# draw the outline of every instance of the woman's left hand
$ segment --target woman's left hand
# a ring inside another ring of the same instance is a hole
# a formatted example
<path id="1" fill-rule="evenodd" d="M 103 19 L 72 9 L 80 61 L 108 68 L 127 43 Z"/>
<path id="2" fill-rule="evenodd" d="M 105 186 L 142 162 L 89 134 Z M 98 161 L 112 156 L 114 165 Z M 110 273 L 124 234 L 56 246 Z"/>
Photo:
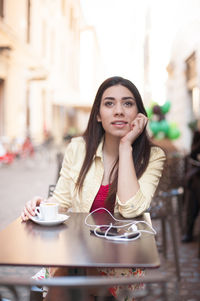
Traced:
<path id="1" fill-rule="evenodd" d="M 136 117 L 132 122 L 130 125 L 130 130 L 125 136 L 121 138 L 121 142 L 125 143 L 126 142 L 130 143 L 131 146 L 132 144 L 143 131 L 148 121 L 148 119 L 144 114 L 140 113 L 138 113 Z"/>

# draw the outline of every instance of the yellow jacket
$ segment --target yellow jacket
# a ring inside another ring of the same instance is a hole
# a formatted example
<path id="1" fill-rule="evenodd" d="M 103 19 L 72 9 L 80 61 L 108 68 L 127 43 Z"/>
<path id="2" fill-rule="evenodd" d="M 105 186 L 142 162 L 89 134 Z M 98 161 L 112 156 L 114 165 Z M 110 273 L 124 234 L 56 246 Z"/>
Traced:
<path id="1" fill-rule="evenodd" d="M 99 144 L 95 157 L 94 155 L 93 162 L 85 178 L 81 194 L 79 194 L 75 186 L 85 155 L 85 143 L 83 137 L 76 137 L 78 138 L 73 138 L 67 147 L 64 158 L 60 174 L 60 177 L 57 183 L 53 197 L 59 202 L 61 206 L 67 209 L 70 209 L 74 212 L 89 212 L 96 195 L 101 185 L 104 172 L 102 151 L 103 141 Z M 150 157 L 149 163 L 147 168 L 139 180 L 140 189 L 125 203 L 122 203 L 116 195 L 115 212 L 120 212 L 124 218 L 132 218 L 141 214 L 148 209 L 152 198 L 159 182 L 162 172 L 165 156 L 164 152 L 158 147 L 152 147 Z"/>

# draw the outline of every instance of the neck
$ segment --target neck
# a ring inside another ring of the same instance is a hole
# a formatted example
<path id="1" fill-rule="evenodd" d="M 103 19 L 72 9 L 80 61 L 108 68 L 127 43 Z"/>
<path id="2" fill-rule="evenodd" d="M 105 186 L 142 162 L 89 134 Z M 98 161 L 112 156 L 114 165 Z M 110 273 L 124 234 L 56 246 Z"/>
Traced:
<path id="1" fill-rule="evenodd" d="M 118 159 L 117 158 L 119 154 L 119 147 L 120 139 L 118 137 L 108 136 L 110 135 L 105 135 L 104 145 L 103 148 L 103 152 L 107 154 L 109 156 L 113 157 L 114 159 Z"/>

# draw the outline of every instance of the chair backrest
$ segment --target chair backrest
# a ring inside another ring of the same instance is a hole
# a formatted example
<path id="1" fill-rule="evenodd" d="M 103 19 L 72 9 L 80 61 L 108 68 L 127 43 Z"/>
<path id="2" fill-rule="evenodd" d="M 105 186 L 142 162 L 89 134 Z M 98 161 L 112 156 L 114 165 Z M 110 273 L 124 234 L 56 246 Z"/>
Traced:
<path id="1" fill-rule="evenodd" d="M 176 155 L 178 156 L 170 157 L 167 160 L 169 170 L 170 182 L 170 187 L 168 188 L 172 189 L 182 187 L 184 186 L 185 165 L 185 156 L 181 155 Z"/>
<path id="2" fill-rule="evenodd" d="M 181 154 L 177 153 L 173 153 L 173 155 L 168 155 L 164 166 L 163 173 L 153 199 L 152 198 L 151 204 L 149 209 L 152 218 L 162 218 L 166 217 L 171 216 L 176 213 L 174 206 L 175 204 L 177 207 L 177 204 L 173 202 L 174 197 L 178 198 L 184 194 L 184 190 L 183 188 L 185 184 L 184 182 L 185 174 L 185 167 L 186 161 L 185 157 Z"/>
<path id="3" fill-rule="evenodd" d="M 64 156 L 65 155 L 61 152 L 58 152 L 56 156 L 57 166 L 57 170 L 56 181 L 57 183 L 57 179 L 58 180 L 60 175 L 60 171 L 61 169 Z"/>
<path id="4" fill-rule="evenodd" d="M 50 186 L 49 184 L 48 191 L 48 197 L 51 197 L 52 196 L 56 186 L 55 184 L 51 184 Z"/>
<path id="5" fill-rule="evenodd" d="M 172 281 L 167 277 L 162 275 L 161 273 L 156 274 L 149 276 L 144 276 L 139 278 L 133 277 L 114 277 L 92 276 L 88 276 L 58 277 L 41 280 L 36 281 L 31 279 L 16 278 L 6 277 L 0 277 L 0 287 L 6 287 L 10 290 L 15 292 L 14 295 L 16 301 L 20 300 L 17 291 L 18 287 L 23 287 L 30 291 L 31 287 L 36 285 L 40 287 L 60 287 L 62 290 L 62 299 L 57 298 L 57 301 L 66 300 L 76 300 L 83 301 L 88 300 L 88 297 L 91 292 L 91 290 L 97 292 L 97 296 L 95 300 L 101 301 L 105 300 L 108 293 L 108 288 L 118 285 L 121 287 L 124 287 L 122 294 L 130 295 L 131 291 L 131 298 L 142 298 L 142 300 L 149 300 L 148 298 L 150 295 L 152 299 L 153 295 L 162 300 L 167 300 L 166 289 L 168 283 Z M 130 291 L 127 287 L 131 284 L 141 284 L 141 283 L 145 284 L 145 289 Z M 174 288 L 174 294 L 178 293 Z M 119 300 L 122 300 L 122 296 L 119 296 Z M 30 298 L 29 301 L 36 301 Z M 176 287 L 176 282 L 174 282 L 175 287 Z M 170 284 L 170 288 L 172 286 L 171 282 Z"/>
<path id="6" fill-rule="evenodd" d="M 164 166 L 163 173 L 156 191 L 155 195 L 159 195 L 160 191 L 165 192 L 166 192 L 173 189 L 177 189 L 184 186 L 184 179 L 186 167 L 186 157 L 181 154 L 175 154 L 172 156 L 167 156 L 167 158 Z"/>

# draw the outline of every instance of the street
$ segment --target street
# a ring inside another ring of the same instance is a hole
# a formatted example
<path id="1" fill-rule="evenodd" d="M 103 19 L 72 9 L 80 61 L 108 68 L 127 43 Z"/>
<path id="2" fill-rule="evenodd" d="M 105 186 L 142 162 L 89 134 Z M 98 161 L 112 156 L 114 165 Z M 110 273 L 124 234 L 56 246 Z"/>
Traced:
<path id="1" fill-rule="evenodd" d="M 56 179 L 56 173 L 57 169 L 56 162 L 56 153 L 52 152 L 51 156 L 47 156 L 44 152 L 42 157 L 36 154 L 34 158 L 17 159 L 10 165 L 4 165 L 0 166 L 0 202 L 1 206 L 0 215 L 0 231 L 7 225 L 19 216 L 24 205 L 26 201 L 30 200 L 33 196 L 40 195 L 46 198 L 48 190 L 48 186 L 55 183 Z"/>

